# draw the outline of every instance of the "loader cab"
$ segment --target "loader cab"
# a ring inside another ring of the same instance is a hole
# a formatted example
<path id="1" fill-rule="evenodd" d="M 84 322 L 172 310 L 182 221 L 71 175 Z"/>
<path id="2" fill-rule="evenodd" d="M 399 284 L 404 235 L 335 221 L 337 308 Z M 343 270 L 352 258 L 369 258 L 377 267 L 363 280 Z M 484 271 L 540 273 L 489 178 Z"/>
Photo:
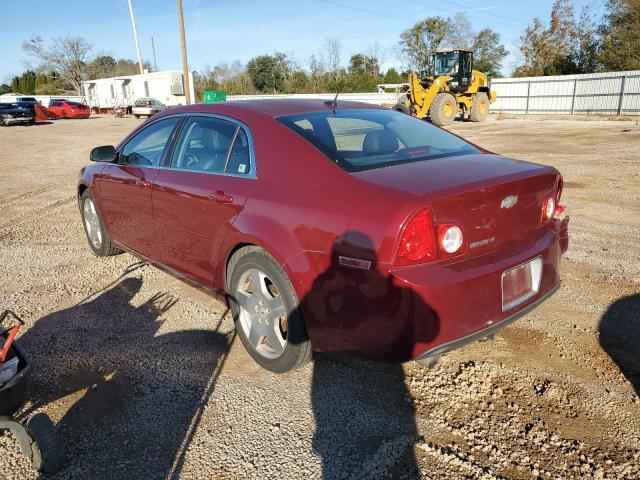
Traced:
<path id="1" fill-rule="evenodd" d="M 449 84 L 450 88 L 453 92 L 458 92 L 467 90 L 472 82 L 473 58 L 473 51 L 469 50 L 456 49 L 452 50 L 436 51 L 433 55 L 432 63 L 434 79 L 440 76 L 446 76 L 450 78 Z"/>

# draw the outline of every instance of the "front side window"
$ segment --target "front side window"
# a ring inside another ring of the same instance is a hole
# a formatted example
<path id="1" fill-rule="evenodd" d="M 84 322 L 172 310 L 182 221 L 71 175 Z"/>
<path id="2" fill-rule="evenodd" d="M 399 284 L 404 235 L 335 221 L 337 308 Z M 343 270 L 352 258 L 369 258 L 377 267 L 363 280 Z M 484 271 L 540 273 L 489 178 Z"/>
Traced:
<path id="1" fill-rule="evenodd" d="M 248 139 L 245 130 L 235 123 L 215 117 L 192 117 L 185 123 L 171 164 L 174 168 L 215 173 L 228 173 L 246 175 L 250 173 L 250 159 Z"/>
<path id="2" fill-rule="evenodd" d="M 346 171 L 353 172 L 449 156 L 478 153 L 477 149 L 463 140 L 426 122 L 398 112 L 384 109 L 347 109 L 343 110 L 312 112 L 282 117 L 277 120 L 303 137 Z"/>
<path id="3" fill-rule="evenodd" d="M 145 128 L 131 139 L 127 143 L 119 154 L 119 163 L 124 165 L 157 166 L 160 164 L 165 147 L 168 142 L 175 127 L 179 121 L 179 116 L 158 121 Z"/>

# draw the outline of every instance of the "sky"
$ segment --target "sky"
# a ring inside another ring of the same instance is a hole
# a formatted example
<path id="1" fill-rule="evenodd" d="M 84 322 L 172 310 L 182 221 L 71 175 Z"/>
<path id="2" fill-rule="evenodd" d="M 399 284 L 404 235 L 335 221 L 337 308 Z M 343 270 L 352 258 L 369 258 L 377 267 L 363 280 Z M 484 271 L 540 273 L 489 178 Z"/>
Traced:
<path id="1" fill-rule="evenodd" d="M 245 62 L 257 55 L 281 51 L 293 57 L 301 67 L 307 68 L 310 56 L 321 51 L 326 38 L 338 38 L 342 45 L 342 63 L 346 64 L 353 53 L 366 53 L 376 41 L 384 49 L 383 68 L 400 65 L 397 46 L 401 32 L 428 16 L 452 17 L 458 12 L 465 12 L 475 31 L 488 27 L 497 30 L 510 53 L 503 65 L 503 73 L 508 75 L 518 61 L 517 52 L 518 40 L 523 30 L 536 16 L 548 21 L 553 0 L 487 0 L 483 2 L 466 0 L 183 0 L 189 64 L 190 70 L 201 70 L 222 61 L 232 62 L 235 58 Z M 1 11 L 25 12 L 20 21 L 6 21 L 0 31 L 1 56 L 0 61 L 0 81 L 5 82 L 26 69 L 31 58 L 21 48 L 21 43 L 36 34 L 46 39 L 67 35 L 84 37 L 93 47 L 93 52 L 110 54 L 117 58 L 137 58 L 129 15 L 127 0 L 23 0 L 19 3 L 11 0 L 0 0 Z M 154 37 L 158 70 L 181 69 L 180 44 L 175 0 L 132 0 L 143 59 L 152 63 L 151 37 Z M 584 5 L 592 5 L 596 12 L 602 12 L 603 0 L 573 0 L 577 13 Z"/>

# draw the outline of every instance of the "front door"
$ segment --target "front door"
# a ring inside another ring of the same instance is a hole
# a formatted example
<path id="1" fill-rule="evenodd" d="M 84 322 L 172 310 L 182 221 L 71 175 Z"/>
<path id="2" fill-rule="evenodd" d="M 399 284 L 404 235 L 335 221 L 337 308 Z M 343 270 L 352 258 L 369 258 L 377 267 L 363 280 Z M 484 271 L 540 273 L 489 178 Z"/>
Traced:
<path id="1" fill-rule="evenodd" d="M 136 134 L 119 150 L 117 162 L 106 165 L 99 178 L 98 185 L 101 200 L 101 211 L 108 234 L 115 241 L 146 256 L 152 257 L 154 253 L 154 235 L 151 197 L 152 185 L 164 156 L 165 149 L 181 117 L 171 117 L 154 122 Z"/>
<path id="2" fill-rule="evenodd" d="M 251 152 L 250 137 L 246 128 L 231 120 L 214 116 L 192 116 L 185 122 L 168 168 L 160 170 L 155 178 L 152 197 L 160 263 L 211 289 L 221 245 L 229 228 L 244 205 L 254 185 L 255 165 Z"/>

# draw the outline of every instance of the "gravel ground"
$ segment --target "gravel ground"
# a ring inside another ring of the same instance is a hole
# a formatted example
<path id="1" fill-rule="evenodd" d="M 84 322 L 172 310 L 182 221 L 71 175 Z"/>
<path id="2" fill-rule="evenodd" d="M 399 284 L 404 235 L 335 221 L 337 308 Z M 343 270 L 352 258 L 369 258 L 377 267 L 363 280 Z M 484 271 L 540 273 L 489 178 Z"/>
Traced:
<path id="1" fill-rule="evenodd" d="M 15 309 L 27 322 L 19 339 L 32 355 L 31 402 L 25 406 L 24 416 L 45 411 L 57 424 L 66 445 L 67 464 L 54 479 L 112 478 L 307 478 L 640 478 L 640 155 L 640 127 L 636 120 L 620 121 L 539 118 L 495 120 L 482 124 L 456 123 L 451 129 L 477 143 L 502 154 L 556 166 L 566 178 L 563 200 L 571 217 L 571 248 L 562 264 L 563 287 L 551 300 L 488 342 L 474 344 L 444 357 L 434 370 L 426 370 L 414 364 L 384 365 L 319 354 L 313 364 L 291 374 L 275 375 L 258 368 L 235 339 L 232 324 L 222 305 L 126 254 L 106 259 L 94 258 L 86 244 L 74 195 L 78 170 L 87 160 L 90 147 L 117 142 L 140 121 L 107 117 L 0 129 L 0 307 Z M 0 436 L 0 476 L 9 479 L 36 478 L 11 435 Z"/>

